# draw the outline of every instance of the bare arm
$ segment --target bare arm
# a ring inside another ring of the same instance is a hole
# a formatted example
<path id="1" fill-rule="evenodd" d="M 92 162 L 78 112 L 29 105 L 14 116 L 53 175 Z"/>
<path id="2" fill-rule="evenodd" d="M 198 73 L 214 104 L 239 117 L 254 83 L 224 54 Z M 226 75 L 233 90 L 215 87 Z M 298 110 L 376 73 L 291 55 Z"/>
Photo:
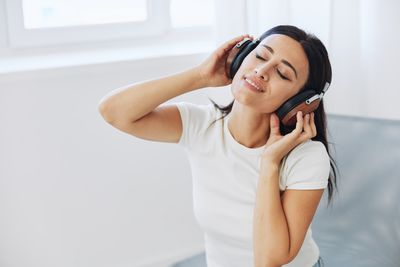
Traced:
<path id="1" fill-rule="evenodd" d="M 134 122 L 145 116 L 161 104 L 177 96 L 206 86 L 197 67 L 180 72 L 173 75 L 129 85 L 115 89 L 105 96 L 102 99 L 99 104 L 99 109 L 105 120 L 111 124 L 125 124 L 130 122 Z"/>
<path id="2" fill-rule="evenodd" d="M 177 143 L 180 139 L 182 132 L 182 123 L 178 109 L 175 104 L 159 106 L 168 100 L 185 93 L 198 89 L 206 87 L 216 87 L 226 85 L 231 83 L 231 79 L 225 73 L 226 59 L 231 49 L 248 34 L 233 38 L 219 47 L 203 62 L 199 65 L 195 67 L 172 75 L 159 78 L 125 86 L 112 91 L 102 98 L 98 106 L 99 111 L 105 120 L 114 127 L 122 131 L 142 139 L 164 142 L 172 142 Z"/>

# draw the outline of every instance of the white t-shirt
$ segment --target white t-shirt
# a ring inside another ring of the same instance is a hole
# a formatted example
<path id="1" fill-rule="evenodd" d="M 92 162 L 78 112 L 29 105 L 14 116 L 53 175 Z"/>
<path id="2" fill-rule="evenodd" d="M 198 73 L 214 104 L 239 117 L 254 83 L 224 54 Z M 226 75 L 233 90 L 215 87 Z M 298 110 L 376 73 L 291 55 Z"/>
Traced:
<path id="1" fill-rule="evenodd" d="M 205 105 L 198 105 L 186 102 L 176 103 L 182 118 L 183 132 L 178 144 L 184 148 L 189 158 L 192 174 L 194 215 L 200 227 L 204 232 L 206 258 L 208 267 L 254 267 L 252 237 L 253 211 L 255 204 L 257 184 L 259 177 L 260 156 L 265 147 L 249 148 L 237 142 L 232 136 L 227 126 L 230 115 L 212 124 L 213 121 L 221 117 L 222 113 L 211 104 Z M 327 187 L 330 168 L 329 157 L 324 146 L 321 142 L 309 140 L 297 146 L 281 161 L 279 186 L 281 191 L 288 189 L 319 189 Z M 312 237 L 312 232 L 309 228 L 302 246 L 296 258 L 284 267 L 310 267 L 317 262 L 319 255 L 319 249 Z"/>

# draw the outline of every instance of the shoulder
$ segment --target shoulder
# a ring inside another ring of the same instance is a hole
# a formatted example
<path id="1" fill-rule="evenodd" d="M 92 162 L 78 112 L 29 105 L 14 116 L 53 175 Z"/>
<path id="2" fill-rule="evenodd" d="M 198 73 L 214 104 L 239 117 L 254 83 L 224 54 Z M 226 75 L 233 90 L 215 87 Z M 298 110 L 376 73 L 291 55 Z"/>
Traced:
<path id="1" fill-rule="evenodd" d="M 320 158 L 318 159 L 324 158 L 326 158 L 330 159 L 325 146 L 321 141 L 308 140 L 300 144 L 290 151 L 287 156 L 288 160 L 295 160 L 293 161 L 299 160 L 303 158 Z"/>
<path id="2" fill-rule="evenodd" d="M 280 183 L 281 190 L 285 189 L 313 189 L 324 188 L 327 186 L 330 169 L 330 159 L 323 142 L 310 140 L 305 142 L 304 142 L 294 148 L 283 160 L 281 168 L 281 185 Z"/>
<path id="3" fill-rule="evenodd" d="M 179 111 L 181 116 L 182 126 L 182 134 L 180 140 L 178 144 L 183 146 L 192 150 L 203 150 L 204 142 L 207 142 L 208 133 L 212 128 L 213 123 L 219 118 L 220 111 L 211 103 L 209 104 L 196 104 L 188 102 L 177 102 L 176 105 Z"/>
<path id="4" fill-rule="evenodd" d="M 182 116 L 183 117 L 193 119 L 197 118 L 201 119 L 205 119 L 209 118 L 210 119 L 215 117 L 219 110 L 211 103 L 209 104 L 198 104 L 187 102 L 181 101 L 181 102 L 174 103 L 177 107 Z"/>

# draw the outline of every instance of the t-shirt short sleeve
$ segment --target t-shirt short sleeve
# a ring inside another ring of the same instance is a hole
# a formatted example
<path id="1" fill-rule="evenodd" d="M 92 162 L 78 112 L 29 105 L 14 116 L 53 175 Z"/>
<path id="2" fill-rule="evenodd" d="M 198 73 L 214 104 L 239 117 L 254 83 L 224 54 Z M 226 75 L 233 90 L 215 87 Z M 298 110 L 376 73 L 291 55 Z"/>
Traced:
<path id="1" fill-rule="evenodd" d="M 327 187 L 330 171 L 330 158 L 323 143 L 319 141 L 308 140 L 294 148 L 287 156 L 285 159 L 283 170 L 283 178 L 285 186 L 285 189 L 298 189 L 302 190 L 313 189 L 322 189 Z"/>
<path id="2" fill-rule="evenodd" d="M 215 118 L 215 109 L 213 104 L 203 105 L 194 104 L 189 102 L 177 102 L 176 105 L 180 113 L 181 118 L 182 122 L 182 134 L 178 144 L 179 145 L 187 149 L 191 149 L 195 147 L 204 133 Z"/>

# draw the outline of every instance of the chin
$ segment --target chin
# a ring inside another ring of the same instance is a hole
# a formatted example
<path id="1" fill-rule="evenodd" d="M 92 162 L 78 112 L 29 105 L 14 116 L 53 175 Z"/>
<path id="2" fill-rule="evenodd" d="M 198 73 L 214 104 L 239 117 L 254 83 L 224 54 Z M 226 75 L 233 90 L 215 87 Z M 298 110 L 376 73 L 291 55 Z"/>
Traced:
<path id="1" fill-rule="evenodd" d="M 234 99 L 234 101 L 240 103 L 242 105 L 244 105 L 254 107 L 256 105 L 255 100 L 255 98 L 245 94 L 240 94 L 242 93 L 235 91 L 237 92 L 232 92 L 232 95 Z"/>

